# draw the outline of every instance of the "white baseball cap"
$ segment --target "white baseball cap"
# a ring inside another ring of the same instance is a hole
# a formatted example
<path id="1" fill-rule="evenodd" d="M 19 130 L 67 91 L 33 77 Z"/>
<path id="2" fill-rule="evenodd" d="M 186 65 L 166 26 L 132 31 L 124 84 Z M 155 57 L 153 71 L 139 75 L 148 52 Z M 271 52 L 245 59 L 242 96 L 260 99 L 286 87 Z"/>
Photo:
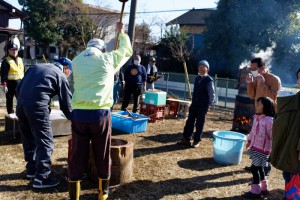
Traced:
<path id="1" fill-rule="evenodd" d="M 102 50 L 106 48 L 106 44 L 105 43 L 102 39 L 94 38 L 92 39 L 88 42 L 87 47 L 93 47 L 97 48 L 102 51 Z"/>

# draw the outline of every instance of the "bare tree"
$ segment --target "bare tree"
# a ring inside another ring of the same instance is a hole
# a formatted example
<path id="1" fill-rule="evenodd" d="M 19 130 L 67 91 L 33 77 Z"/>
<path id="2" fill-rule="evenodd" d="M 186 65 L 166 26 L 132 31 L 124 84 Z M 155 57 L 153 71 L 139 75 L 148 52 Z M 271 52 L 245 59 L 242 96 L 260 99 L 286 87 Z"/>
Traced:
<path id="1" fill-rule="evenodd" d="M 118 11 L 113 10 L 101 7 L 102 6 L 95 6 L 84 4 L 79 1 L 74 0 L 67 4 L 61 4 L 66 12 L 61 16 L 60 25 L 63 36 L 62 40 L 58 41 L 57 45 L 62 48 L 67 52 L 70 47 L 74 49 L 81 50 L 86 48 L 87 43 L 90 39 L 95 38 L 100 38 L 106 40 L 108 40 L 115 36 L 115 25 L 118 19 L 119 15 Z M 108 37 L 111 36 L 111 38 Z"/>
<path id="2" fill-rule="evenodd" d="M 169 47 L 173 57 L 183 64 L 184 69 L 185 73 L 185 77 L 188 88 L 189 99 L 191 100 L 192 98 L 189 77 L 187 68 L 186 61 L 191 56 L 194 46 L 193 38 L 191 38 L 191 36 L 187 34 L 187 30 L 184 28 L 179 29 L 178 27 L 171 27 L 170 31 L 166 31 L 165 35 L 168 39 L 165 42 L 168 47 Z"/>

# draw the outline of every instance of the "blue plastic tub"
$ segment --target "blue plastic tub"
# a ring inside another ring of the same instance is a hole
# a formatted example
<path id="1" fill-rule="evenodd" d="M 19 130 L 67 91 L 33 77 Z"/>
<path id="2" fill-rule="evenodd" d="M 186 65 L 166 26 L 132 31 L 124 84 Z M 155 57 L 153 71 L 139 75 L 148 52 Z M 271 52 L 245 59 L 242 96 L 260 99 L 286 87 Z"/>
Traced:
<path id="1" fill-rule="evenodd" d="M 132 133 L 145 132 L 147 128 L 148 117 L 140 114 L 133 113 L 131 114 L 135 117 L 140 117 L 135 119 L 129 116 L 127 111 L 122 111 L 120 112 L 116 112 L 112 113 L 112 128 L 128 133 Z"/>
<path id="2" fill-rule="evenodd" d="M 238 164 L 241 162 L 243 151 L 244 144 L 246 140 L 246 136 L 240 133 L 229 131 L 215 131 L 213 134 L 214 139 L 213 146 L 213 152 L 214 160 L 219 163 L 224 164 L 230 164 L 228 165 L 234 164 Z"/>

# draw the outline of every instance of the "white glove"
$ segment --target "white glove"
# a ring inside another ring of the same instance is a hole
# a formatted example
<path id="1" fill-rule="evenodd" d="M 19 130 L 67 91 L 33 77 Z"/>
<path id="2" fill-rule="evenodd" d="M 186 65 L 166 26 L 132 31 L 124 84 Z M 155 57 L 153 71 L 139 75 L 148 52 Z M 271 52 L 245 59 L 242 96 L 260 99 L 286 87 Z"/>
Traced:
<path id="1" fill-rule="evenodd" d="M 257 77 L 257 80 L 258 84 L 261 84 L 265 82 L 265 78 L 261 75 Z"/>
<path id="2" fill-rule="evenodd" d="M 5 93 L 9 92 L 8 91 L 8 89 L 6 85 L 3 85 L 2 87 L 2 91 Z"/>

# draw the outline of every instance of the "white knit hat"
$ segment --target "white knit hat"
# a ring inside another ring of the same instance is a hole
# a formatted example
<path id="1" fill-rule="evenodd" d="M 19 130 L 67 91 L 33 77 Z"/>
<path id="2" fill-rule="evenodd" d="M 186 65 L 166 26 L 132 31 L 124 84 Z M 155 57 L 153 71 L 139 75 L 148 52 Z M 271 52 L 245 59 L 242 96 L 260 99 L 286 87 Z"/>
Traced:
<path id="1" fill-rule="evenodd" d="M 102 50 L 106 48 L 106 45 L 104 41 L 100 39 L 96 38 L 91 39 L 88 43 L 87 46 L 88 47 L 93 47 L 97 48 L 102 51 Z"/>

